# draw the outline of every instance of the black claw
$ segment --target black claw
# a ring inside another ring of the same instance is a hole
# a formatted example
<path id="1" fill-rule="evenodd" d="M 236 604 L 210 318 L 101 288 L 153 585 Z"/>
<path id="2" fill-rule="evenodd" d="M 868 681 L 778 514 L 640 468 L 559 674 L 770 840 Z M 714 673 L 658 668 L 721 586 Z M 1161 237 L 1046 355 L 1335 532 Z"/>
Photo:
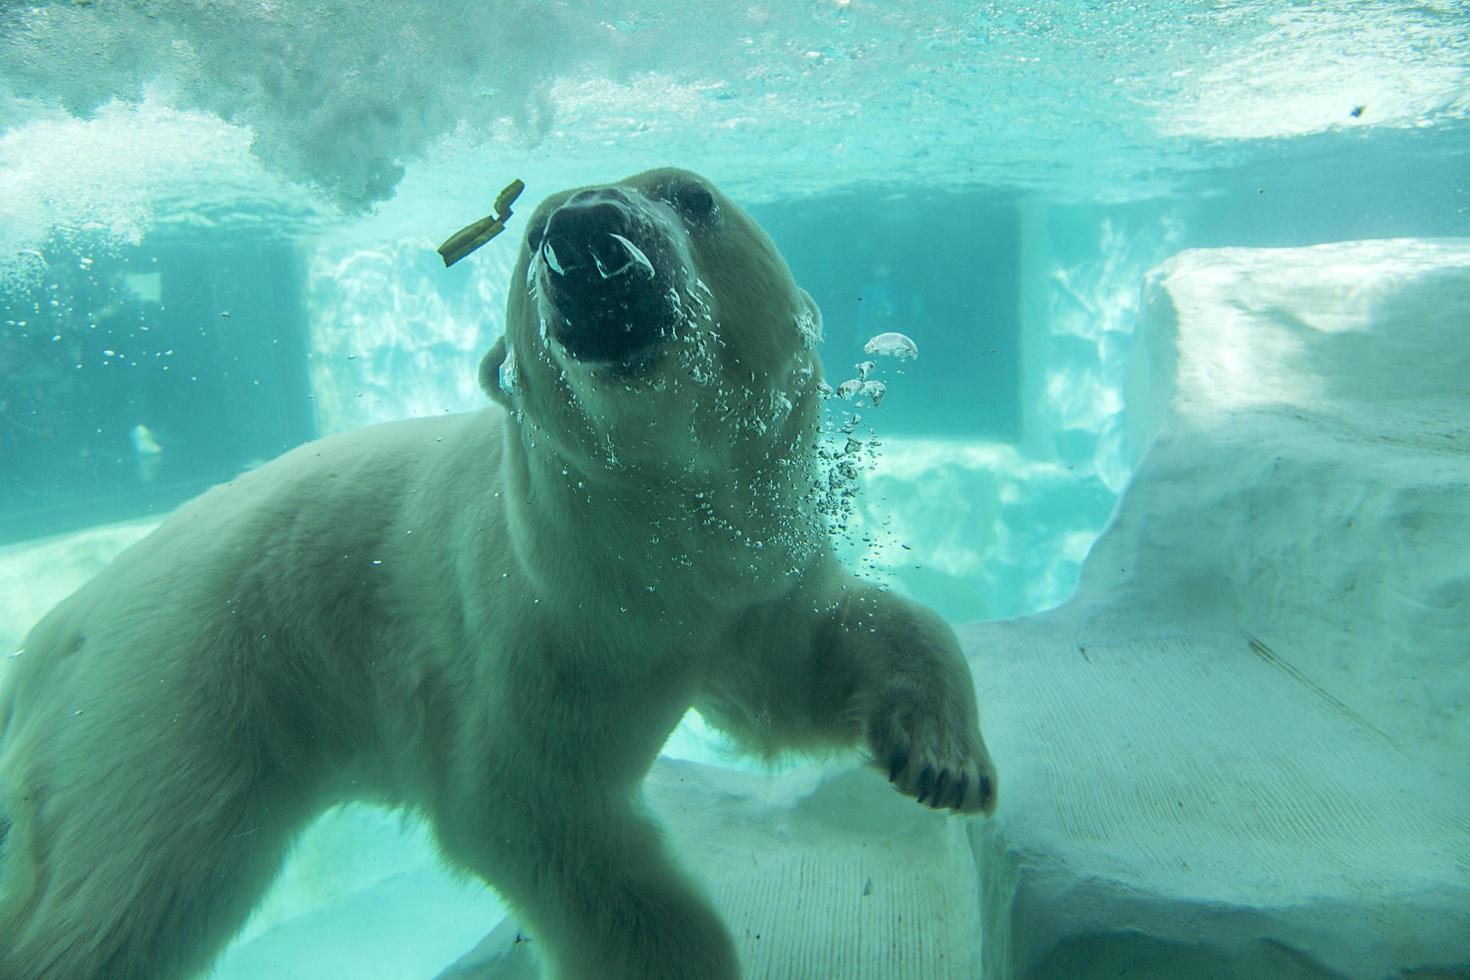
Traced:
<path id="1" fill-rule="evenodd" d="M 949 774 L 947 770 L 943 770 L 939 774 L 934 786 L 929 805 L 933 808 L 937 809 L 946 805 L 945 789 Z"/>
<path id="2" fill-rule="evenodd" d="M 916 798 L 918 803 L 924 803 L 932 788 L 933 788 L 935 775 L 932 766 L 926 764 L 920 774 L 918 782 L 918 793 Z"/>
<path id="3" fill-rule="evenodd" d="M 989 774 L 982 774 L 980 778 L 980 800 L 983 804 L 991 798 L 993 790 L 992 782 Z"/>
<path id="4" fill-rule="evenodd" d="M 895 751 L 890 760 L 889 766 L 890 770 L 890 783 L 897 779 L 898 774 L 906 768 L 908 760 L 908 750 L 905 748 L 900 748 Z"/>
<path id="5" fill-rule="evenodd" d="M 966 796 L 966 792 L 968 787 L 968 773 L 963 771 L 959 775 L 954 806 L 956 809 L 963 808 Z"/>

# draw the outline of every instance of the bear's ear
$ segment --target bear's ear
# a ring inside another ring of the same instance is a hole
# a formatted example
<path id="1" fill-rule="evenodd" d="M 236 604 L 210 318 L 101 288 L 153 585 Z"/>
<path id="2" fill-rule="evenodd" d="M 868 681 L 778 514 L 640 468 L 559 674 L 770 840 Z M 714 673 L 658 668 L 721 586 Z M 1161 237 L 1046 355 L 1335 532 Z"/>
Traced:
<path id="1" fill-rule="evenodd" d="M 511 395 L 500 386 L 500 369 L 507 356 L 507 344 L 503 335 L 492 346 L 480 363 L 478 374 L 479 386 L 492 400 L 504 407 L 510 408 Z"/>

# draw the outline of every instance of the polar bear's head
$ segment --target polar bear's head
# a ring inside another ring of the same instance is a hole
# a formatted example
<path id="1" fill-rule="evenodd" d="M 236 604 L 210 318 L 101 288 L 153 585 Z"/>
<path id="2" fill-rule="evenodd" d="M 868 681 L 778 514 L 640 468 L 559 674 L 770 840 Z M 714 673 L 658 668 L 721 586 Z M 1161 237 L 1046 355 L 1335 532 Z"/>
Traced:
<path id="1" fill-rule="evenodd" d="M 810 297 L 795 284 L 783 259 L 761 227 L 708 181 L 688 171 L 660 168 L 613 184 L 565 191 L 548 197 L 531 217 L 509 293 L 506 334 L 481 364 L 481 385 L 521 423 L 574 464 L 603 467 L 669 467 L 720 470 L 754 442 L 794 450 L 815 421 L 820 370 L 814 348 L 820 333 L 820 314 Z"/>

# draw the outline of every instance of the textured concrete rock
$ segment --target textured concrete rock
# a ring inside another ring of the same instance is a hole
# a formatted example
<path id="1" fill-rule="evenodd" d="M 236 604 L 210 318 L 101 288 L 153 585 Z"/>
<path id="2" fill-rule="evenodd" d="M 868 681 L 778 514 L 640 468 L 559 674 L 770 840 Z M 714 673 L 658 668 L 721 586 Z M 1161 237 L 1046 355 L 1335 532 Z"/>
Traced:
<path id="1" fill-rule="evenodd" d="M 1145 456 L 1109 528 L 1085 563 L 1078 596 L 1045 616 L 965 627 L 1005 793 L 998 820 L 973 825 L 985 883 L 986 977 L 1362 977 L 1470 975 L 1470 798 L 1465 782 L 1470 582 L 1470 242 L 1380 241 L 1288 250 L 1184 252 L 1150 276 L 1131 407 Z"/>
<path id="2" fill-rule="evenodd" d="M 811 767 L 771 777 L 667 758 L 659 760 L 646 785 L 650 807 L 666 825 L 674 847 L 702 882 L 735 938 L 748 980 L 961 980 L 978 976 L 981 968 L 980 895 L 974 855 L 964 820 L 929 811 L 894 793 L 874 771 Z M 531 951 L 535 941 L 509 919 L 437 980 L 533 980 L 540 975 Z"/>

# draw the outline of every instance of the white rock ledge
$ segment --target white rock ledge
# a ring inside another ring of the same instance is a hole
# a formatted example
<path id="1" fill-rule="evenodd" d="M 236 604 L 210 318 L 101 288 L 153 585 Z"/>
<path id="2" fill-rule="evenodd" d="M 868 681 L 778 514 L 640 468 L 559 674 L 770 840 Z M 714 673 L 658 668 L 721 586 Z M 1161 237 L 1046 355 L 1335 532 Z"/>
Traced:
<path id="1" fill-rule="evenodd" d="M 1147 452 L 1109 527 L 1085 563 L 1077 597 L 1039 617 L 964 627 L 1004 791 L 999 819 L 971 828 L 983 863 L 986 977 L 1280 978 L 1470 976 L 1470 670 L 1470 241 L 1368 241 L 1303 249 L 1186 251 L 1150 275 L 1130 408 Z"/>

